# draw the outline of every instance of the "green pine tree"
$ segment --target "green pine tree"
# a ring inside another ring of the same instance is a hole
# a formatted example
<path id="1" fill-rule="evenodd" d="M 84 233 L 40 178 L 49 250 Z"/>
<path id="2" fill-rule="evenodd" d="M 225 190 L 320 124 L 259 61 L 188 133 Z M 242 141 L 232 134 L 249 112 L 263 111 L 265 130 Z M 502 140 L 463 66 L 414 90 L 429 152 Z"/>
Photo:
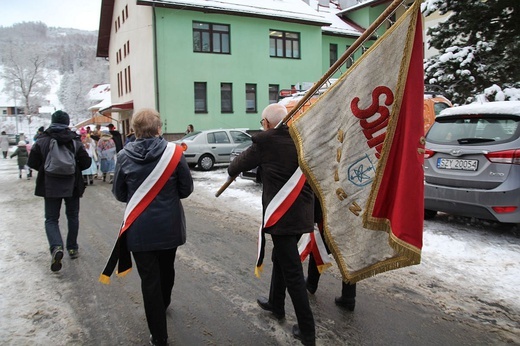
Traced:
<path id="1" fill-rule="evenodd" d="M 428 44 L 438 50 L 439 54 L 425 61 L 425 83 L 439 85 L 453 102 L 457 104 L 464 104 L 474 101 L 477 94 L 482 94 L 486 88 L 497 86 L 502 89 L 520 87 L 520 0 L 428 0 L 426 4 L 424 14 L 428 15 L 432 10 L 438 9 L 441 14 L 451 13 L 450 18 L 427 31 L 431 38 Z"/>

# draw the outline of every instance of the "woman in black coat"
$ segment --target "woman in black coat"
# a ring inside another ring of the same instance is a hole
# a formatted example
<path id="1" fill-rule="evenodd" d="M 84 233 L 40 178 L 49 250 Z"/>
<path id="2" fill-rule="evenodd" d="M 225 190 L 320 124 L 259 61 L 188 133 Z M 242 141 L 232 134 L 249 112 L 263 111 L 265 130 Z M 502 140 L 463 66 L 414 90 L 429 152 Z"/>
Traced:
<path id="1" fill-rule="evenodd" d="M 182 154 L 177 166 L 158 193 L 125 232 L 128 250 L 132 252 L 140 277 L 146 317 L 151 336 L 150 340 L 153 345 L 166 345 L 168 336 L 165 310 L 170 304 L 175 275 L 174 263 L 177 247 L 186 243 L 186 222 L 181 200 L 189 196 L 193 190 L 193 182 L 190 170 Z M 144 109 L 133 115 L 133 124 L 136 140 L 129 143 L 118 153 L 112 191 L 117 200 L 128 203 L 159 162 L 168 145 L 167 141 L 160 136 L 162 126 L 159 113 L 150 109 Z M 179 146 L 174 150 L 182 150 Z"/>

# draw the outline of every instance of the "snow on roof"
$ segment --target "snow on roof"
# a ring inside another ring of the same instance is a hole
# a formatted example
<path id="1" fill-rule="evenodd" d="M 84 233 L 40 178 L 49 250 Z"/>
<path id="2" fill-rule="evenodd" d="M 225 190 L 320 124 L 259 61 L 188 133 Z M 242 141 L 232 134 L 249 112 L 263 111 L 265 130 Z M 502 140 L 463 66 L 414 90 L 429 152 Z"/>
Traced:
<path id="1" fill-rule="evenodd" d="M 359 8 L 361 8 L 372 4 L 373 3 L 385 2 L 386 1 L 378 0 L 358 0 L 358 3 L 354 5 L 340 11 L 341 14 L 345 13 L 350 12 Z M 389 1 L 391 0 L 387 0 Z"/>
<path id="2" fill-rule="evenodd" d="M 346 22 L 340 17 L 338 15 L 341 10 L 337 5 L 329 1 L 329 7 L 320 6 L 318 5 L 319 1 L 317 0 L 310 0 L 308 5 L 312 8 L 317 8 L 319 13 L 331 23 L 331 25 L 322 27 L 323 32 L 346 35 L 356 36 L 360 36 L 362 33 L 354 26 Z"/>
<path id="3" fill-rule="evenodd" d="M 95 84 L 91 89 L 87 95 L 88 99 L 95 101 L 100 101 L 104 100 L 108 97 L 110 97 L 110 84 Z"/>
<path id="4" fill-rule="evenodd" d="M 444 109 L 439 116 L 457 115 L 466 114 L 501 114 L 520 115 L 520 101 L 495 101 L 497 102 L 474 103 L 466 105 Z"/>
<path id="5" fill-rule="evenodd" d="M 301 0 L 191 0 L 187 1 L 175 0 L 140 0 L 139 4 L 153 4 L 168 7 L 180 7 L 184 9 L 202 10 L 206 12 L 213 11 L 227 11 L 245 15 L 258 16 L 266 16 L 278 18 L 285 20 L 289 19 L 308 22 L 321 25 L 330 24 L 320 13 L 309 6 Z"/>

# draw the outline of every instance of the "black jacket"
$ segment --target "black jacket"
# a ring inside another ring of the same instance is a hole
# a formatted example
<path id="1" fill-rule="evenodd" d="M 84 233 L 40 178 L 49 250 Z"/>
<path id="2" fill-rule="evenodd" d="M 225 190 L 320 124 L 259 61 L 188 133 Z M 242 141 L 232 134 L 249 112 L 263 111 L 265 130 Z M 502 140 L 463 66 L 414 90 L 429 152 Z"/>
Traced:
<path id="1" fill-rule="evenodd" d="M 264 215 L 267 207 L 272 199 L 290 178 L 298 167 L 298 159 L 295 145 L 286 126 L 276 129 L 272 129 L 253 135 L 252 139 L 253 143 L 250 147 L 233 160 L 228 168 L 228 175 L 234 176 L 259 166 L 261 178 L 263 185 L 262 202 Z M 277 235 L 295 235 L 312 232 L 314 225 L 314 196 L 311 187 L 306 183 L 297 199 L 282 218 L 274 225 L 263 230 L 267 233 Z"/>
<path id="2" fill-rule="evenodd" d="M 129 250 L 134 252 L 172 249 L 186 243 L 186 222 L 183 207 L 180 199 L 188 197 L 193 192 L 193 182 L 190 170 L 183 155 L 176 169 L 163 188 L 148 206 L 134 222 L 125 233 Z M 134 142 L 130 142 L 118 153 L 112 191 L 117 200 L 127 203 L 142 183 L 149 175 L 157 164 L 167 146 L 167 141 L 160 137 L 139 139 Z"/>
<path id="3" fill-rule="evenodd" d="M 49 128 L 39 135 L 38 139 L 31 148 L 27 164 L 29 167 L 38 171 L 36 182 L 35 195 L 48 198 L 67 197 L 80 197 L 84 194 L 85 187 L 81 171 L 91 167 L 91 159 L 83 146 L 79 135 L 69 129 L 66 125 L 58 124 L 52 124 Z M 72 141 L 76 141 L 76 170 L 75 175 L 68 177 L 55 177 L 47 176 L 44 171 L 44 165 L 49 149 L 51 138 L 55 138 L 59 144 L 66 144 L 71 150 L 75 149 Z"/>

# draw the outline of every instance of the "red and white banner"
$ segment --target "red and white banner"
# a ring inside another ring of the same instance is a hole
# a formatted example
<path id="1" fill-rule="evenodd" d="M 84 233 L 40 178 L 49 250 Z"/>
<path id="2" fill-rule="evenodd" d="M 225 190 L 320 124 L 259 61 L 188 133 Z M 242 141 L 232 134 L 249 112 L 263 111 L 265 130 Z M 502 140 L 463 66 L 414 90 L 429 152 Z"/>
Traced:
<path id="1" fill-rule="evenodd" d="M 423 52 L 420 1 L 415 1 L 414 5 L 379 39 L 356 62 L 327 92 L 290 126 L 291 135 L 297 145 L 301 168 L 321 201 L 324 217 L 324 236 L 346 282 L 355 282 L 385 271 L 420 263 L 423 227 L 423 152 L 424 148 L 423 127 Z"/>

